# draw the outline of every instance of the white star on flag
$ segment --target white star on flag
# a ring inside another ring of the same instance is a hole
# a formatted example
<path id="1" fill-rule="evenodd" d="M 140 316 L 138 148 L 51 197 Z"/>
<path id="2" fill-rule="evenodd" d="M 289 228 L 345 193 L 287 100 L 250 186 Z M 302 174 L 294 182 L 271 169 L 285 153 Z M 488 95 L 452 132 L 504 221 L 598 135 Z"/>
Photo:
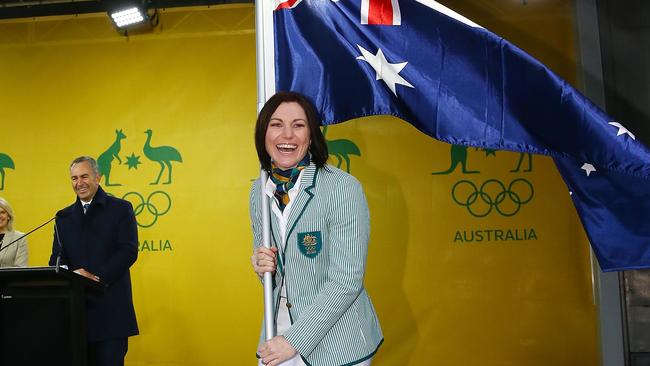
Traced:
<path id="1" fill-rule="evenodd" d="M 623 126 L 619 123 L 614 121 L 613 122 L 609 122 L 608 124 L 618 128 L 617 136 L 619 136 L 625 134 L 629 135 L 634 141 L 635 139 L 635 135 L 633 134 Z"/>
<path id="2" fill-rule="evenodd" d="M 383 80 L 396 97 L 396 84 L 404 85 L 413 88 L 415 87 L 399 75 L 399 74 L 408 62 L 390 64 L 385 57 L 381 49 L 378 49 L 377 54 L 374 55 L 362 47 L 357 45 L 363 55 L 356 58 L 359 60 L 363 60 L 369 63 L 376 72 L 376 80 Z"/>
<path id="3" fill-rule="evenodd" d="M 584 163 L 581 168 L 581 169 L 585 170 L 587 176 L 589 176 L 591 172 L 595 172 L 596 171 L 595 167 L 591 164 L 587 163 Z"/>

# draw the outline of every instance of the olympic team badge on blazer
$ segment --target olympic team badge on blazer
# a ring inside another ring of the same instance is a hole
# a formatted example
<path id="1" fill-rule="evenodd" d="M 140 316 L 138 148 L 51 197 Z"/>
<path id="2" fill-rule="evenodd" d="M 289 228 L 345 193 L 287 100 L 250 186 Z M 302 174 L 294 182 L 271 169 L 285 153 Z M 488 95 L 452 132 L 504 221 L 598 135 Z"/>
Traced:
<path id="1" fill-rule="evenodd" d="M 316 257 L 320 252 L 322 248 L 322 237 L 320 231 L 313 232 L 305 232 L 297 234 L 297 243 L 301 253 L 307 257 L 312 258 Z"/>

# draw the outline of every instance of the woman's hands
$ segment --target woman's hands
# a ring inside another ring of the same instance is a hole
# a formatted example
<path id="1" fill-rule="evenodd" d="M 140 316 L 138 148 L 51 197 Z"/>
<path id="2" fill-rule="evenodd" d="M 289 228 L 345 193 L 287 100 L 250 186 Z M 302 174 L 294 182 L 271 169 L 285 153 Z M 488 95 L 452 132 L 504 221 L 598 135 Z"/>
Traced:
<path id="1" fill-rule="evenodd" d="M 277 336 L 261 345 L 258 350 L 259 355 L 263 364 L 267 366 L 275 366 L 293 357 L 297 352 L 283 336 Z M 277 247 L 268 248 L 262 247 L 258 247 L 254 251 L 251 257 L 251 262 L 254 270 L 261 279 L 265 272 L 274 272 L 276 269 L 276 259 Z"/>
<path id="2" fill-rule="evenodd" d="M 260 357 L 263 365 L 270 366 L 275 366 L 293 357 L 297 352 L 283 336 L 277 336 L 261 345 L 258 350 L 258 354 Z"/>
<path id="3" fill-rule="evenodd" d="M 256 247 L 252 255 L 251 260 L 254 270 L 261 279 L 265 272 L 274 272 L 276 268 L 276 256 L 277 248 L 275 247 L 268 248 L 262 247 Z"/>

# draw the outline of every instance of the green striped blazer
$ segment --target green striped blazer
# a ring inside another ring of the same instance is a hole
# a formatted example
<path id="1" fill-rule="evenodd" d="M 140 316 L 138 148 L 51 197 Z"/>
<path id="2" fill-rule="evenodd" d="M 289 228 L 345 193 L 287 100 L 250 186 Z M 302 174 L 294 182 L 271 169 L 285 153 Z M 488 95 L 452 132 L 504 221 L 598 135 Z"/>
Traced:
<path id="1" fill-rule="evenodd" d="M 281 248 L 278 252 L 278 266 L 274 279 L 275 315 L 278 309 L 280 288 L 284 276 L 290 316 L 292 324 L 284 336 L 308 365 L 321 366 L 334 366 L 354 364 L 373 356 L 383 340 L 382 332 L 371 301 L 363 285 L 369 235 L 369 212 L 362 186 L 356 178 L 332 166 L 318 170 L 313 163 L 303 171 L 298 194 L 291 210 L 287 225 L 286 243 L 281 243 L 277 219 L 270 209 L 271 221 L 271 243 Z M 250 209 L 254 238 L 254 246 L 261 246 L 262 226 L 260 197 L 262 193 L 258 177 L 252 188 L 250 198 Z"/>

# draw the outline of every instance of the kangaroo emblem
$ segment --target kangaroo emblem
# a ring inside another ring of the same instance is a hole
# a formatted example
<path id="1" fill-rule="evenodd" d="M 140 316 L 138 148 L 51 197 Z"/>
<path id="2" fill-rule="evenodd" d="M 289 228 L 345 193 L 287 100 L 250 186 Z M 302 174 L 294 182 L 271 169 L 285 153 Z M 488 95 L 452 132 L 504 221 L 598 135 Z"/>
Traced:
<path id="1" fill-rule="evenodd" d="M 5 173 L 4 168 L 15 169 L 15 166 L 13 161 L 9 155 L 0 152 L 0 190 L 4 190 L 5 177 Z"/>
<path id="2" fill-rule="evenodd" d="M 341 168 L 344 159 L 346 163 L 346 170 L 349 174 L 350 170 L 350 160 L 349 156 L 352 155 L 361 156 L 360 150 L 356 144 L 350 140 L 346 139 L 327 140 L 326 138 L 326 142 L 329 154 L 337 158 L 338 161 L 337 168 Z M 325 137 L 329 126 L 323 126 L 323 136 Z"/>
<path id="3" fill-rule="evenodd" d="M 170 146 L 166 146 L 152 147 L 151 144 L 152 130 L 149 129 L 145 131 L 147 138 L 143 150 L 144 155 L 151 161 L 159 163 L 161 167 L 159 174 L 155 182 L 149 183 L 152 185 L 158 184 L 165 168 L 167 166 L 168 178 L 168 181 L 162 184 L 170 184 L 172 181 L 172 161 L 182 162 L 182 158 L 179 152 L 174 148 Z"/>
<path id="4" fill-rule="evenodd" d="M 105 176 L 105 186 L 121 186 L 121 184 L 115 183 L 110 183 L 110 175 L 112 162 L 114 158 L 118 160 L 119 164 L 123 163 L 122 162 L 119 156 L 119 153 L 121 149 L 121 140 L 126 138 L 125 134 L 121 130 L 115 130 L 116 138 L 113 144 L 104 152 L 98 157 L 97 162 L 98 168 L 100 175 Z"/>
<path id="5" fill-rule="evenodd" d="M 532 170 L 532 154 L 530 153 L 521 152 L 520 155 L 516 168 L 512 170 L 509 171 L 512 172 L 519 172 L 521 167 L 521 165 L 524 159 L 525 155 L 527 155 L 528 159 L 528 168 L 523 171 L 526 172 L 531 172 Z"/>
<path id="6" fill-rule="evenodd" d="M 473 174 L 480 173 L 479 171 L 471 170 L 467 170 L 468 148 L 467 146 L 459 145 L 451 145 L 450 154 L 450 166 L 447 170 L 438 172 L 432 172 L 431 175 L 440 175 L 449 174 L 453 172 L 457 167 L 460 163 L 462 173 L 467 174 Z"/>

